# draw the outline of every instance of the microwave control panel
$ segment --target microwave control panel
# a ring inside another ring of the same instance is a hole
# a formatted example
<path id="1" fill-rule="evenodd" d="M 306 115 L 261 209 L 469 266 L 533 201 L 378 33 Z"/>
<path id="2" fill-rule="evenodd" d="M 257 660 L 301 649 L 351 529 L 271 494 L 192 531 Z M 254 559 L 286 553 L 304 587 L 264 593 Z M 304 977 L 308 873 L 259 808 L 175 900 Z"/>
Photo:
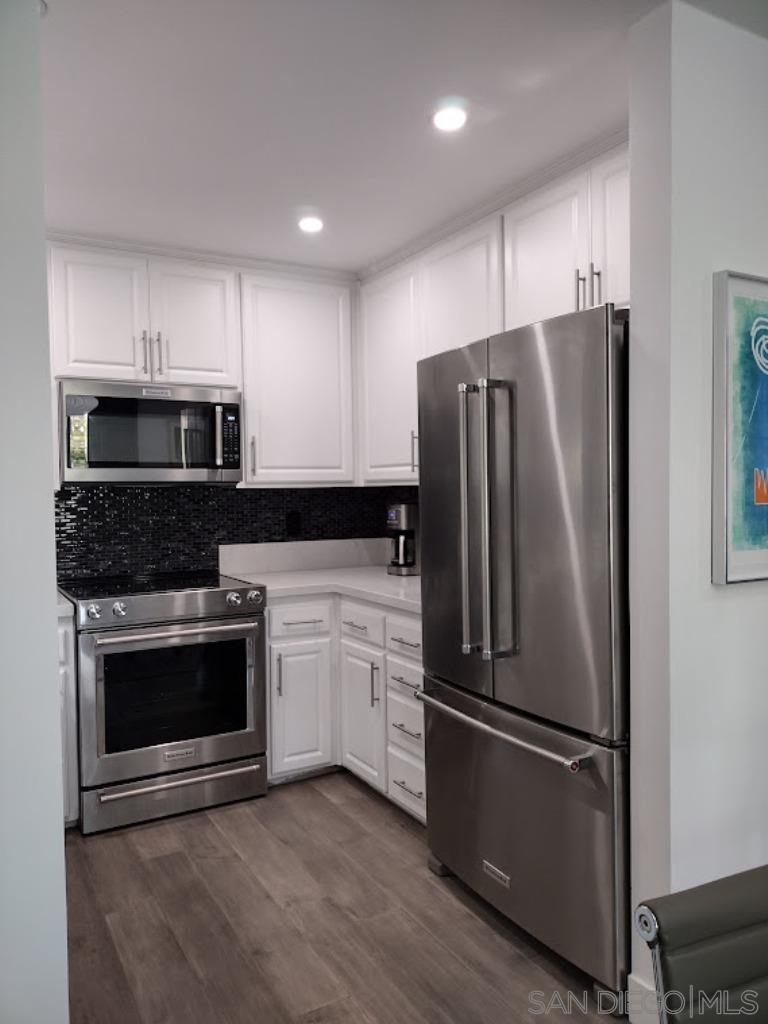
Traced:
<path id="1" fill-rule="evenodd" d="M 223 467 L 236 469 L 240 467 L 240 436 L 239 407 L 234 405 L 224 405 L 223 410 Z"/>

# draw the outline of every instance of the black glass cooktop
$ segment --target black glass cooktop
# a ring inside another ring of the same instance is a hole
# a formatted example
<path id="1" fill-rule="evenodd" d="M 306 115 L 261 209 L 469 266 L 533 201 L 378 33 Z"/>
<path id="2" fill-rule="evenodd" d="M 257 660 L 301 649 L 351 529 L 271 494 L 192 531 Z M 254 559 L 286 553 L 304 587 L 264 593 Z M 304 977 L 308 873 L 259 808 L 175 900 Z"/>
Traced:
<path id="1" fill-rule="evenodd" d="M 80 578 L 59 581 L 59 588 L 75 600 L 97 600 L 107 597 L 205 589 L 228 589 L 246 586 L 244 582 L 227 577 L 215 572 L 191 573 L 161 574 L 147 576 L 127 576 Z"/>

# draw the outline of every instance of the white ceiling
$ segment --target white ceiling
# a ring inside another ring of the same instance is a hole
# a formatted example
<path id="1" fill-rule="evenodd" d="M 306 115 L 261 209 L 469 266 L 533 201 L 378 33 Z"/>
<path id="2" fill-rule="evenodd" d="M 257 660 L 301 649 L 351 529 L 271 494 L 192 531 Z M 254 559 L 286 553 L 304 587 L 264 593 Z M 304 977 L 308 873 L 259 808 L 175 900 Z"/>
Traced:
<path id="1" fill-rule="evenodd" d="M 353 270 L 361 269 L 577 149 L 627 124 L 626 29 L 657 0 L 51 0 L 43 28 L 47 217 L 50 229 L 106 238 Z M 435 133 L 428 120 L 436 101 L 450 94 L 469 100 L 470 120 L 466 130 L 452 137 Z M 296 227 L 297 214 L 315 207 L 327 224 L 320 236 L 303 236 Z"/>

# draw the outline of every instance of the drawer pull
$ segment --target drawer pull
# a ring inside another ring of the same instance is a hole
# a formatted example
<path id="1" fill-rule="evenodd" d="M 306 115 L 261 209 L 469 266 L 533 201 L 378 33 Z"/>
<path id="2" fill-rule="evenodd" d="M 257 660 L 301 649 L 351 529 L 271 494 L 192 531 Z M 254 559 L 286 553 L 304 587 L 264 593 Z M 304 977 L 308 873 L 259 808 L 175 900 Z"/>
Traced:
<path id="1" fill-rule="evenodd" d="M 412 648 L 417 649 L 421 647 L 421 643 L 412 642 L 398 636 L 393 636 L 391 639 L 395 642 L 399 643 Z"/>
<path id="2" fill-rule="evenodd" d="M 342 620 L 342 624 L 353 628 L 358 630 L 367 632 L 369 626 L 365 625 L 361 625 L 356 623 L 352 620 Z"/>
<path id="3" fill-rule="evenodd" d="M 393 728 L 394 728 L 402 732 L 412 738 L 418 740 L 422 739 L 422 732 L 415 732 L 406 727 L 404 723 L 392 722 Z"/>
<path id="4" fill-rule="evenodd" d="M 420 691 L 421 687 L 409 681 L 402 676 L 392 675 L 391 679 L 404 685 L 415 691 Z"/>
<path id="5" fill-rule="evenodd" d="M 298 626 L 320 624 L 326 621 L 322 618 L 313 618 L 315 619 L 299 620 L 284 620 L 283 625 L 286 626 Z"/>
<path id="6" fill-rule="evenodd" d="M 423 800 L 423 791 L 415 791 L 408 786 L 404 780 L 393 779 L 394 784 L 418 800 Z"/>

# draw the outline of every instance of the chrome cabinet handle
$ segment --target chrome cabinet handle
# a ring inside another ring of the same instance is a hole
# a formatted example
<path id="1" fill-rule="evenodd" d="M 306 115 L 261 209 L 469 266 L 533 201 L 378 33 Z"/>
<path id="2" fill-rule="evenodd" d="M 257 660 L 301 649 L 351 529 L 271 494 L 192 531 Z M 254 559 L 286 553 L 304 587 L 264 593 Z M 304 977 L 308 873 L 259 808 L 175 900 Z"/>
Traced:
<path id="1" fill-rule="evenodd" d="M 358 624 L 351 620 L 342 620 L 342 624 L 353 628 L 362 631 L 367 632 L 369 626 Z"/>
<path id="2" fill-rule="evenodd" d="M 410 737 L 417 740 L 422 740 L 422 733 L 412 731 L 406 727 L 404 723 L 393 722 L 392 724 L 393 728 L 397 729 Z"/>
<path id="3" fill-rule="evenodd" d="M 283 625 L 286 626 L 292 626 L 311 625 L 323 623 L 325 620 L 321 618 L 314 618 L 316 619 L 300 620 L 284 620 Z"/>
<path id="4" fill-rule="evenodd" d="M 172 781 L 159 784 L 135 788 L 127 791 L 112 793 L 99 793 L 98 798 L 100 803 L 106 803 L 166 790 L 184 787 L 224 778 L 260 771 L 261 765 L 252 765 L 243 767 L 221 771 L 198 777 Z"/>
<path id="5" fill-rule="evenodd" d="M 280 653 L 277 654 L 277 695 L 281 697 L 283 696 L 282 660 L 283 655 Z"/>
<path id="6" fill-rule="evenodd" d="M 492 500 L 491 459 L 491 416 L 489 390 L 508 387 L 504 380 L 482 379 L 478 381 L 481 403 L 481 562 L 482 660 L 489 661 L 504 654 L 504 652 L 493 648 L 493 582 L 491 556 Z"/>
<path id="7" fill-rule="evenodd" d="M 418 700 L 439 711 L 459 721 L 509 744 L 557 764 L 571 774 L 575 774 L 589 765 L 593 756 L 589 754 L 578 757 L 568 757 L 557 754 L 547 749 L 509 735 L 456 709 L 437 700 L 427 693 L 420 692 L 416 695 Z"/>
<path id="8" fill-rule="evenodd" d="M 469 492 L 468 469 L 468 395 L 478 391 L 477 385 L 460 383 L 458 387 L 459 415 L 459 458 L 460 492 L 460 557 L 461 623 L 462 628 L 461 643 L 462 654 L 468 655 L 479 648 L 479 644 L 473 643 L 470 632 L 469 561 Z"/>
<path id="9" fill-rule="evenodd" d="M 391 679 L 404 685 L 415 691 L 420 691 L 421 687 L 407 680 L 403 676 L 392 675 Z"/>
<path id="10" fill-rule="evenodd" d="M 378 670 L 378 666 L 372 661 L 370 664 L 370 707 L 373 708 L 380 698 L 375 695 L 375 675 Z"/>
<path id="11" fill-rule="evenodd" d="M 122 635 L 114 637 L 97 637 L 94 641 L 95 647 L 103 647 L 170 639 L 181 637 L 215 634 L 237 631 L 243 632 L 254 628 L 255 623 L 245 622 L 246 623 L 211 626 L 192 629 L 171 630 L 151 633 Z"/>
<path id="12" fill-rule="evenodd" d="M 410 444 L 411 472 L 415 473 L 418 468 L 415 452 L 416 448 L 416 443 L 418 440 L 418 436 L 417 431 L 411 430 L 410 435 Z"/>
<path id="13" fill-rule="evenodd" d="M 421 647 L 421 644 L 409 641 L 401 637 L 395 636 L 391 636 L 392 641 L 399 643 L 412 648 L 417 649 Z"/>
<path id="14" fill-rule="evenodd" d="M 580 312 L 580 309 L 586 308 L 586 299 L 587 277 L 580 274 L 579 268 L 576 268 L 575 273 L 575 310 Z M 583 297 L 580 303 L 580 286 L 583 292 Z"/>
<path id="15" fill-rule="evenodd" d="M 256 476 L 256 440 L 255 436 L 251 436 L 250 443 L 250 460 L 252 478 Z"/>
<path id="16" fill-rule="evenodd" d="M 215 405 L 215 465 L 220 467 L 223 466 L 223 405 Z"/>
<path id="17" fill-rule="evenodd" d="M 143 372 L 145 375 L 149 375 L 149 352 L 148 354 L 149 344 L 148 333 L 145 329 L 142 333 L 143 355 Z"/>
<path id="18" fill-rule="evenodd" d="M 404 780 L 392 779 L 393 783 L 415 798 L 423 801 L 423 791 L 415 791 L 408 786 Z"/>
<path id="19" fill-rule="evenodd" d="M 590 266 L 590 306 L 602 304 L 602 277 L 601 272 L 595 269 L 595 265 L 591 261 Z M 597 300 L 595 303 L 595 282 L 597 280 Z"/>
<path id="20" fill-rule="evenodd" d="M 164 373 L 162 353 L 162 339 L 161 332 L 158 330 L 156 337 L 158 362 L 157 369 L 158 374 L 161 375 Z"/>

